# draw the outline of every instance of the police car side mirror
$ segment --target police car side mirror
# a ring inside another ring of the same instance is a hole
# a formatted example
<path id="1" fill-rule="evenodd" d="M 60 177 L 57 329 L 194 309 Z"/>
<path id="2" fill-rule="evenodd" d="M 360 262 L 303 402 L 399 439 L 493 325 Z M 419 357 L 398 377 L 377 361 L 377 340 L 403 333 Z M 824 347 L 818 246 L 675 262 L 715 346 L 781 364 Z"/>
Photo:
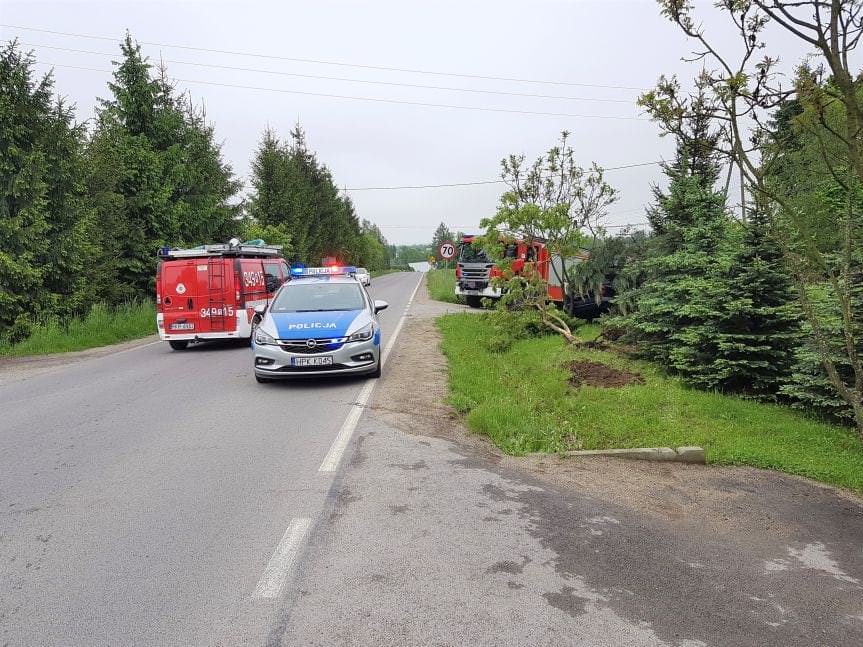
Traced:
<path id="1" fill-rule="evenodd" d="M 387 309 L 389 304 L 385 301 L 379 300 L 374 300 L 374 310 L 375 314 L 383 310 Z"/>

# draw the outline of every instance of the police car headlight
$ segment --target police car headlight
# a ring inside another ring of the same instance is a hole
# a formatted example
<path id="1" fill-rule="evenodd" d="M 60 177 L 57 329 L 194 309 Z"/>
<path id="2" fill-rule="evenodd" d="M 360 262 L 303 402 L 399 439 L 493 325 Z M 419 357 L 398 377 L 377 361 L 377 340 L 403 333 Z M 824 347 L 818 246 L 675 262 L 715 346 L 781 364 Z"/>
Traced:
<path id="1" fill-rule="evenodd" d="M 349 336 L 348 342 L 367 341 L 371 339 L 374 333 L 374 323 L 370 323 L 358 331 Z"/>
<path id="2" fill-rule="evenodd" d="M 258 326 L 255 333 L 255 343 L 259 345 L 276 345 L 276 340 L 272 336 L 263 330 Z"/>

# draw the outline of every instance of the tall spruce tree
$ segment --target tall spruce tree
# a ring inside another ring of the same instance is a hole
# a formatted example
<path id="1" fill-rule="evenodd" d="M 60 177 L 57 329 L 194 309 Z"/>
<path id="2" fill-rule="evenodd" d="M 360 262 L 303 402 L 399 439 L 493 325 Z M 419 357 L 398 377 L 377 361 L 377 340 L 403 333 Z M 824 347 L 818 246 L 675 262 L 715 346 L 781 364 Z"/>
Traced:
<path id="1" fill-rule="evenodd" d="M 635 294 L 636 311 L 624 320 L 628 339 L 636 343 L 642 354 L 678 373 L 689 383 L 704 388 L 719 388 L 721 383 L 712 366 L 718 355 L 718 337 L 725 314 L 724 305 L 731 296 L 728 277 L 735 252 L 724 192 L 715 190 L 719 169 L 712 153 L 713 138 L 707 121 L 697 118 L 691 122 L 687 137 L 678 141 L 676 160 L 663 168 L 670 182 L 666 191 L 657 190 L 652 216 L 660 232 L 656 237 L 653 255 L 644 265 L 648 278 Z"/>
<path id="2" fill-rule="evenodd" d="M 0 193 L 0 336 L 15 340 L 25 337 L 33 323 L 44 315 L 78 313 L 88 305 L 87 283 L 82 269 L 88 254 L 86 246 L 89 221 L 81 186 L 83 130 L 73 123 L 72 109 L 53 97 L 53 82 L 50 74 L 37 80 L 33 71 L 34 60 L 31 55 L 22 53 L 17 43 L 12 41 L 0 51 Z"/>
<path id="3" fill-rule="evenodd" d="M 212 242 L 230 236 L 237 228 L 238 207 L 231 202 L 239 187 L 214 140 L 213 128 L 207 124 L 203 111 L 195 108 L 186 97 L 177 96 L 162 69 L 155 72 L 129 34 L 120 46 L 124 58 L 117 64 L 113 82 L 109 83 L 110 98 L 100 100 L 95 131 L 89 147 L 89 190 L 92 196 L 102 248 L 99 291 L 108 301 L 115 302 L 148 295 L 153 278 L 156 250 L 161 246 Z"/>
<path id="4" fill-rule="evenodd" d="M 749 213 L 744 236 L 738 252 L 733 259 L 727 280 L 732 289 L 725 304 L 727 312 L 720 322 L 717 340 L 717 355 L 712 364 L 719 386 L 726 391 L 741 393 L 758 398 L 773 398 L 790 372 L 800 333 L 796 296 L 791 279 L 786 270 L 782 251 L 772 235 L 765 205 L 758 201 Z"/>
<path id="5" fill-rule="evenodd" d="M 323 257 L 334 256 L 345 261 L 355 262 L 363 253 L 360 224 L 350 198 L 341 196 L 329 170 L 307 146 L 305 134 L 297 124 L 292 131 L 289 143 L 282 142 L 272 130 L 265 131 L 252 163 L 252 182 L 253 192 L 249 204 L 249 212 L 253 221 L 264 227 L 276 227 L 290 237 L 292 259 L 308 263 L 319 263 Z"/>

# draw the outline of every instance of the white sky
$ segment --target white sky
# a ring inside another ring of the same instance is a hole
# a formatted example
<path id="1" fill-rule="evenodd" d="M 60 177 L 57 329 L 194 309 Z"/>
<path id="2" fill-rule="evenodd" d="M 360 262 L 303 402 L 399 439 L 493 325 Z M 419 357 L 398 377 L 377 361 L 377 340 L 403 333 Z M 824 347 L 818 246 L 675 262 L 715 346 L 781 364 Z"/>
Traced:
<path id="1" fill-rule="evenodd" d="M 643 118 L 634 103 L 638 90 L 511 82 L 345 67 L 143 45 L 151 60 L 165 59 L 177 86 L 205 105 L 227 159 L 241 179 L 247 175 L 252 154 L 266 125 L 286 135 L 297 120 L 306 129 L 310 145 L 330 168 L 339 186 L 352 187 L 433 184 L 499 179 L 499 159 L 512 152 L 524 152 L 531 158 L 552 145 L 562 129 L 571 130 L 579 163 L 617 166 L 669 158 L 674 142 L 659 137 L 657 127 L 645 120 L 514 114 L 383 103 L 214 86 L 188 81 L 203 81 L 315 93 L 514 110 Z M 298 58 L 498 77 L 651 88 L 660 74 L 678 72 L 691 79 L 697 68 L 679 61 L 692 47 L 677 30 L 661 17 L 653 0 L 391 1 L 308 0 L 304 2 L 201 0 L 80 1 L 0 0 L 0 23 L 121 39 L 127 27 L 139 41 Z M 502 185 L 392 191 L 350 191 L 360 217 L 376 222 L 393 244 L 428 242 L 440 220 L 454 229 L 475 231 L 481 218 L 494 213 Z M 79 120 L 91 118 L 96 97 L 107 96 L 106 82 L 120 49 L 110 41 L 0 27 L 0 39 L 18 37 L 44 63 L 55 64 L 56 90 L 77 105 Z M 620 201 L 610 209 L 607 225 L 643 222 L 651 184 L 663 177 L 657 165 L 608 172 L 607 179 L 622 192 Z M 307 78 L 188 65 L 179 61 L 259 69 L 285 73 L 598 99 L 618 99 L 624 103 L 491 95 Z M 716 20 L 711 0 L 695 0 L 709 30 L 727 44 L 734 42 L 725 20 Z M 793 62 L 801 53 L 792 41 L 783 35 L 771 42 L 771 51 Z M 53 50 L 44 46 L 89 50 L 103 55 Z M 92 68 L 104 72 L 72 69 L 59 64 Z"/>

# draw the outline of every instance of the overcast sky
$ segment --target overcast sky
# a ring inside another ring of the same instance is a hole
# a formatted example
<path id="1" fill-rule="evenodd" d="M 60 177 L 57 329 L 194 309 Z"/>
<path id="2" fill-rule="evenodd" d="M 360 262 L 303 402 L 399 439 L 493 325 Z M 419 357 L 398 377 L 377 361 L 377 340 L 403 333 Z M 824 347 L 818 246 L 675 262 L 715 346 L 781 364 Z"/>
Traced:
<path id="1" fill-rule="evenodd" d="M 610 167 L 668 159 L 674 147 L 635 107 L 637 88 L 651 88 L 660 74 L 677 72 L 690 79 L 697 69 L 679 59 L 692 48 L 681 34 L 661 17 L 653 0 L 467 1 L 454 2 L 309 0 L 302 2 L 263 0 L 82 1 L 0 0 L 0 23 L 78 34 L 74 37 L 0 26 L 3 40 L 17 36 L 44 64 L 55 64 L 56 90 L 76 104 L 80 121 L 92 116 L 96 97 L 107 95 L 106 81 L 119 49 L 111 40 L 84 38 L 79 35 L 121 38 L 127 28 L 144 48 L 153 61 L 164 59 L 179 88 L 204 104 L 228 160 L 240 178 L 247 176 L 252 155 L 266 125 L 286 135 L 297 120 L 307 132 L 309 144 L 332 171 L 339 186 L 351 188 L 466 182 L 499 179 L 499 159 L 515 151 L 534 156 L 551 146 L 562 129 L 571 130 L 579 163 Z M 349 191 L 360 216 L 377 223 L 391 243 L 427 242 L 441 220 L 454 229 L 476 230 L 480 218 L 494 213 L 502 184 L 416 190 Z M 606 223 L 642 223 L 651 183 L 662 180 L 657 165 L 608 172 L 607 179 L 622 192 Z M 558 116 L 431 107 L 209 85 L 204 82 L 311 93 L 530 112 L 566 113 Z M 293 76 L 284 73 L 565 97 L 546 98 L 485 94 Z M 283 60 L 267 56 L 471 75 L 560 82 L 549 84 L 482 79 Z M 729 46 L 734 38 L 708 0 L 696 0 L 708 29 Z M 793 62 L 801 52 L 782 34 L 771 41 L 772 51 Z M 259 54 L 251 56 L 176 48 L 180 46 Z M 219 69 L 214 64 L 280 73 Z M 100 52 L 96 54 L 50 49 L 46 46 Z"/>

